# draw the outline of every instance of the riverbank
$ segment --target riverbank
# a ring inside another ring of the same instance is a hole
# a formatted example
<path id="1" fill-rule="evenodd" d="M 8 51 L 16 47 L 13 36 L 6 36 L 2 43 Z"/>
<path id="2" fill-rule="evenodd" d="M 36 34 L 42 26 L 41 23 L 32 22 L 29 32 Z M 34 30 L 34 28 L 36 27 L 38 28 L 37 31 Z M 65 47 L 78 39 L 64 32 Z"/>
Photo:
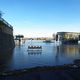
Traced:
<path id="1" fill-rule="evenodd" d="M 10 80 L 15 80 L 13 79 L 20 80 L 80 80 L 80 76 L 79 78 L 80 72 L 80 64 L 78 63 L 73 63 L 75 64 L 70 64 L 59 66 L 55 66 L 49 67 L 51 66 L 38 67 L 27 69 L 18 70 L 10 71 L 0 72 L 0 79 L 3 80 L 5 79 Z"/>

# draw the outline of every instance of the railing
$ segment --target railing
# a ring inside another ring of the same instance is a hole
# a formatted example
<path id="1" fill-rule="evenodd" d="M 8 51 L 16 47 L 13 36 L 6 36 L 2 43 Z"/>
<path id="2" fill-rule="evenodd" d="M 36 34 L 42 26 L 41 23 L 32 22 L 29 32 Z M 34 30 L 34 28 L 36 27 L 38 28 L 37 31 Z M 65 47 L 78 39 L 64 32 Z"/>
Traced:
<path id="1" fill-rule="evenodd" d="M 9 27 L 13 29 L 13 27 L 7 22 L 2 18 L 0 18 L 0 22 L 1 21 L 7 25 Z"/>

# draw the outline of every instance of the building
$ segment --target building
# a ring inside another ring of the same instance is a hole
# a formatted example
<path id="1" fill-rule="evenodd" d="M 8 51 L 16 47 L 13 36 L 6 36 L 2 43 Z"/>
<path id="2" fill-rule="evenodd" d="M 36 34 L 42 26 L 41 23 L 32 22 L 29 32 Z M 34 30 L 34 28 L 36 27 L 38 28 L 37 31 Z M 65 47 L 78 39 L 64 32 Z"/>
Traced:
<path id="1" fill-rule="evenodd" d="M 0 16 L 0 51 L 5 50 L 10 50 L 14 48 L 15 46 L 13 35 L 13 27 L 7 22 L 2 18 Z"/>
<path id="2" fill-rule="evenodd" d="M 69 43 L 73 44 L 78 43 L 79 38 L 80 34 L 80 33 L 74 32 L 57 32 L 57 39 L 63 43 L 64 44 L 71 44 Z"/>

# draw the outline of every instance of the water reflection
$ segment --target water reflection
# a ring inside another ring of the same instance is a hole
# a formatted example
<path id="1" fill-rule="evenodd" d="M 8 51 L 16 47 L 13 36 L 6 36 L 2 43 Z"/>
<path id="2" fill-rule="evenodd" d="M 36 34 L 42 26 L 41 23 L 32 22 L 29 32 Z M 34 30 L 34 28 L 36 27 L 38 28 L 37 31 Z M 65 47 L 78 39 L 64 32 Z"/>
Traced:
<path id="1" fill-rule="evenodd" d="M 13 54 L 13 49 L 11 50 L 0 50 L 0 71 L 4 71 L 8 65 L 10 65 Z"/>
<path id="2" fill-rule="evenodd" d="M 42 50 L 29 50 L 28 53 L 28 55 L 41 55 L 42 54 Z"/>
<path id="3" fill-rule="evenodd" d="M 5 70 L 10 69 L 8 70 L 18 69 L 27 68 L 39 66 L 43 66 L 45 65 L 50 66 L 59 65 L 72 63 L 74 59 L 80 58 L 80 45 L 60 45 L 62 44 L 56 45 L 55 43 L 45 44 L 41 41 L 42 42 L 38 41 L 34 41 L 34 43 L 32 44 L 36 45 L 40 45 L 42 46 L 42 50 L 31 50 L 27 51 L 27 48 L 30 43 L 30 41 L 26 41 L 25 43 L 21 45 L 17 45 L 14 50 L 8 51 L 3 50 L 2 53 L 0 50 L 0 72 L 1 70 Z"/>
<path id="4" fill-rule="evenodd" d="M 78 45 L 60 45 L 58 46 L 57 47 L 57 53 L 70 55 L 74 55 L 78 53 L 80 53 L 80 46 Z"/>
<path id="5" fill-rule="evenodd" d="M 75 59 L 80 58 L 80 45 L 59 45 L 57 46 L 56 47 L 56 51 L 55 60 L 56 64 L 60 63 L 58 64 L 66 63 L 64 64 L 71 62 L 69 61 L 73 61 Z"/>
<path id="6" fill-rule="evenodd" d="M 19 40 L 21 41 L 17 40 L 13 40 L 15 41 L 15 45 L 19 45 L 19 46 L 26 43 L 24 42 L 27 40 Z"/>
<path id="7" fill-rule="evenodd" d="M 60 46 L 58 46 L 60 45 L 56 46 L 56 53 L 55 60 L 57 64 L 59 61 L 59 56 L 60 50 Z"/>

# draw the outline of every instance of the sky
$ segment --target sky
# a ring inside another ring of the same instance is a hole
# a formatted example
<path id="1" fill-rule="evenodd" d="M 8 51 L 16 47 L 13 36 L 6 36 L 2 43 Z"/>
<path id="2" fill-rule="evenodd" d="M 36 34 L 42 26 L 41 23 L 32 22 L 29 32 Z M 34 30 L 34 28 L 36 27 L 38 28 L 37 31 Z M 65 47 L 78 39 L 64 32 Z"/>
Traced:
<path id="1" fill-rule="evenodd" d="M 60 32 L 60 31 L 75 32 L 80 32 L 80 0 L 0 0 L 0 11 L 4 12 L 2 17 L 13 26 L 14 31 L 14 35 L 22 34 L 23 35 L 26 37 L 52 37 L 53 33 Z"/>

